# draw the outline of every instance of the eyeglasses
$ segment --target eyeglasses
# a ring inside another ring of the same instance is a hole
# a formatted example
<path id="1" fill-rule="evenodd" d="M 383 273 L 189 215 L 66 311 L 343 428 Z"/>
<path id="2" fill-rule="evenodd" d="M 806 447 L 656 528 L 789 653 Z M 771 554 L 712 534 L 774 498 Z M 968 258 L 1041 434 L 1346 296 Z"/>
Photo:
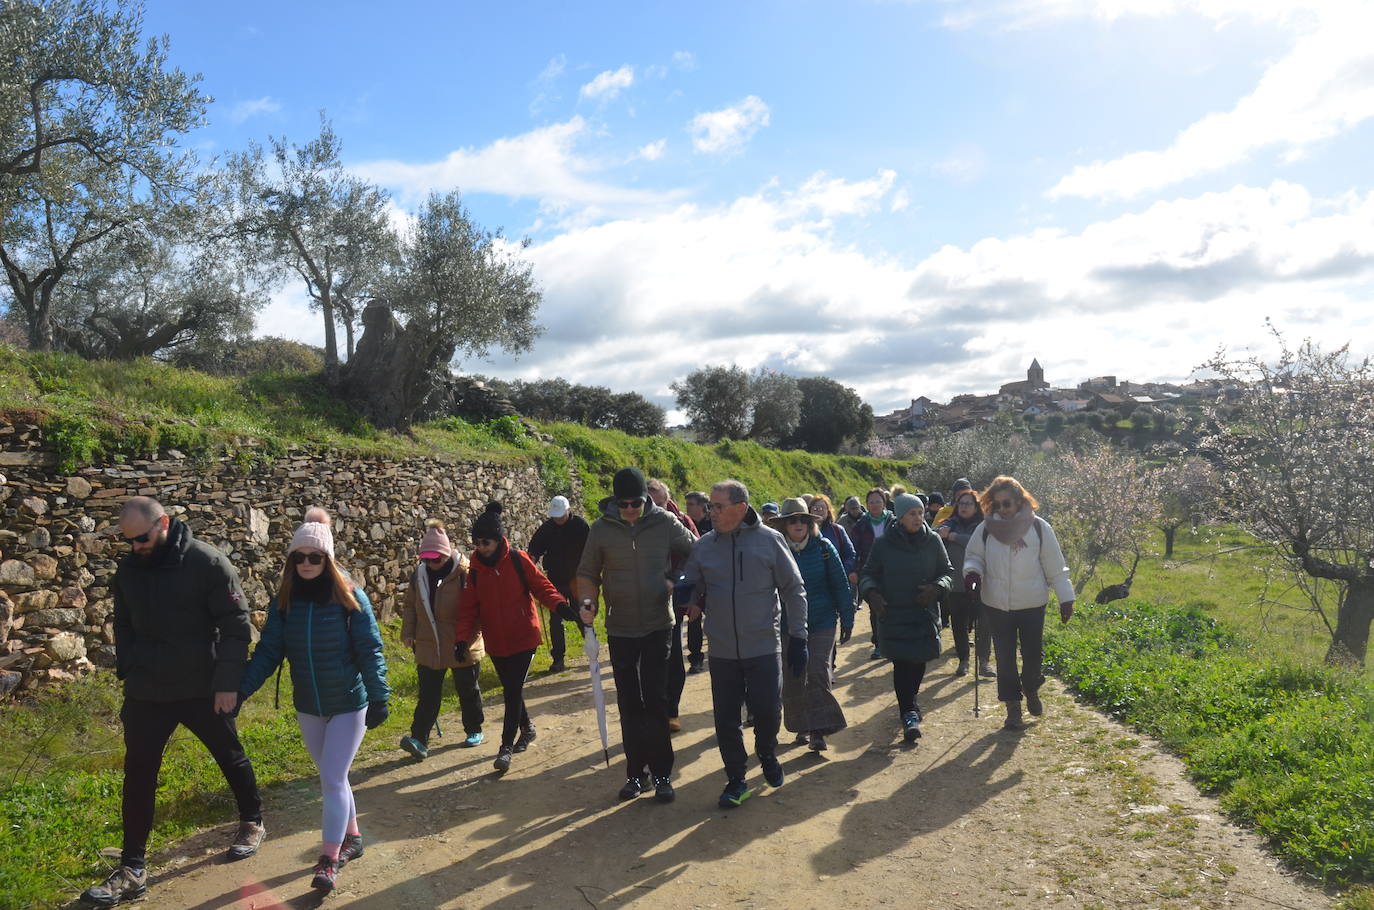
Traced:
<path id="1" fill-rule="evenodd" d="M 151 527 L 149 530 L 139 535 L 130 537 L 126 537 L 122 538 L 128 543 L 133 544 L 141 544 L 149 542 L 154 531 Z"/>
<path id="2" fill-rule="evenodd" d="M 441 555 L 440 556 L 428 557 L 420 557 L 424 562 L 437 565 L 441 564 L 448 558 Z"/>
<path id="3" fill-rule="evenodd" d="M 739 503 L 733 503 L 729 502 L 725 503 L 711 502 L 708 505 L 709 510 L 715 512 L 720 512 Z"/>
<path id="4" fill-rule="evenodd" d="M 492 539 L 478 538 L 474 538 L 473 541 L 474 546 L 481 547 L 494 544 L 497 542 Z"/>
<path id="5" fill-rule="evenodd" d="M 790 516 L 785 519 L 787 524 L 803 524 L 807 525 L 811 524 L 811 519 L 801 516 Z"/>
<path id="6" fill-rule="evenodd" d="M 321 553 L 306 553 L 299 551 L 291 553 L 292 562 L 296 565 L 300 565 L 307 562 L 312 565 L 321 565 L 325 560 L 325 554 Z"/>
<path id="7" fill-rule="evenodd" d="M 1001 511 L 1015 508 L 1016 504 L 1014 500 L 1010 499 L 1001 499 L 992 501 L 992 506 L 994 510 Z"/>
<path id="8" fill-rule="evenodd" d="M 627 500 L 617 500 L 617 505 L 620 509 L 627 510 L 635 510 L 643 507 L 644 503 L 643 497 Z"/>

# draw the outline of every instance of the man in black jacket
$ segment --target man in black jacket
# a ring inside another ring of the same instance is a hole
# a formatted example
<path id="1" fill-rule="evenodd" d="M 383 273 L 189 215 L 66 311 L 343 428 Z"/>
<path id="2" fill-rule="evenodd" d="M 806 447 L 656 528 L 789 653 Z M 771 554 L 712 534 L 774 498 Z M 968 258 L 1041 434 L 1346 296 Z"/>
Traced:
<path id="1" fill-rule="evenodd" d="M 569 500 L 562 496 L 554 496 L 547 510 L 548 518 L 536 531 L 532 537 L 527 551 L 531 560 L 538 563 L 542 557 L 544 573 L 569 604 L 576 603 L 572 590 L 572 584 L 589 532 L 589 525 L 584 519 L 572 512 Z M 566 637 L 562 622 L 552 617 L 549 624 L 551 659 L 550 673 L 565 671 Z M 569 607 L 569 614 L 561 619 L 576 621 Z"/>
<path id="2" fill-rule="evenodd" d="M 236 573 L 225 554 L 194 538 L 186 524 L 167 515 L 160 503 L 145 496 L 128 500 L 120 514 L 119 533 L 132 551 L 120 563 L 112 584 L 117 677 L 124 681 L 124 699 L 120 714 L 126 747 L 122 811 L 124 837 L 120 866 L 102 883 L 85 891 L 82 900 L 103 907 L 134 899 L 147 890 L 146 844 L 152 825 L 158 774 L 166 744 L 178 725 L 183 725 L 207 746 L 225 776 L 238 804 L 240 824 L 228 856 L 237 860 L 254 854 L 265 836 L 260 797 L 252 767 L 237 736 L 235 719 L 237 695 L 251 640 L 249 611 Z"/>

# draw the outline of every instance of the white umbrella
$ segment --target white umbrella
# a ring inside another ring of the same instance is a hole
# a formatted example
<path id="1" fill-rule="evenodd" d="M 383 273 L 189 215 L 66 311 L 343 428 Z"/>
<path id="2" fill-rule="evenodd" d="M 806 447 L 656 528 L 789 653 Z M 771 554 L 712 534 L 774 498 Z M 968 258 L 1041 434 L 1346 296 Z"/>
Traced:
<path id="1" fill-rule="evenodd" d="M 599 656 L 599 643 L 593 627 L 587 626 L 584 632 L 584 652 L 589 661 L 591 678 L 593 700 L 596 711 L 599 730 L 606 766 L 609 767 L 609 739 L 606 713 L 605 694 L 603 689 Z"/>

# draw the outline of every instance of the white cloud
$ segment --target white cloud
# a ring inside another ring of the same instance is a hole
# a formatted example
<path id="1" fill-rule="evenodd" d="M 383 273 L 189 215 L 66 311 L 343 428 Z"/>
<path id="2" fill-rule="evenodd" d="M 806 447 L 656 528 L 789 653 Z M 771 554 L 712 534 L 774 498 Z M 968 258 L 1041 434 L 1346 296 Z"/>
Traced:
<path id="1" fill-rule="evenodd" d="M 403 204 L 412 204 L 435 190 L 461 189 L 464 193 L 492 193 L 518 198 L 534 198 L 554 207 L 587 206 L 611 209 L 661 204 L 672 201 L 678 194 L 622 188 L 593 178 L 602 166 L 576 153 L 576 143 L 589 131 L 586 121 L 577 116 L 570 120 L 498 140 L 485 147 L 457 149 L 438 162 L 420 163 L 384 160 L 356 164 L 350 168 L 356 174 L 397 192 Z"/>
<path id="2" fill-rule="evenodd" d="M 1053 197 L 1130 198 L 1242 162 L 1259 150 L 1277 147 L 1288 160 L 1302 156 L 1307 149 L 1349 130 L 1374 115 L 1374 53 L 1367 37 L 1374 33 L 1374 5 L 1366 4 L 1324 16 L 1319 27 L 1299 38 L 1290 53 L 1270 66 L 1254 90 L 1228 111 L 1210 114 L 1187 127 L 1163 151 L 1142 151 L 1076 168 L 1048 192 Z"/>
<path id="3" fill-rule="evenodd" d="M 892 189 L 896 176 L 896 171 L 885 169 L 873 178 L 861 181 L 848 181 L 842 178 L 831 178 L 824 172 L 818 172 L 809 177 L 797 191 L 787 195 L 786 211 L 801 214 L 810 211 L 815 211 L 827 218 L 837 215 L 863 215 L 878 210 L 882 201 Z"/>
<path id="4" fill-rule="evenodd" d="M 1006 30 L 1020 30 L 1040 27 L 1063 20 L 1086 19 L 1108 24 L 1130 17 L 1153 17 L 1160 18 L 1192 13 L 1222 24 L 1242 18 L 1271 23 L 1291 23 L 1332 10 L 1337 11 L 1361 0 L 963 0 L 954 0 L 941 19 L 947 28 L 962 29 L 991 22 Z"/>
<path id="5" fill-rule="evenodd" d="M 935 171 L 956 184 L 969 184 L 975 182 L 983 176 L 987 167 L 987 153 L 978 145 L 963 145 L 951 151 L 948 155 L 936 162 L 932 166 Z"/>
<path id="6" fill-rule="evenodd" d="M 627 64 L 614 71 L 603 71 L 581 87 L 580 96 L 584 99 L 594 100 L 603 102 L 612 100 L 623 90 L 633 86 L 635 79 L 634 68 Z"/>
<path id="7" fill-rule="evenodd" d="M 736 104 L 718 111 L 701 113 L 695 116 L 689 126 L 695 150 L 700 153 L 717 154 L 731 154 L 740 150 L 760 128 L 769 124 L 770 113 L 767 105 L 758 96 L 750 95 Z"/>
<path id="8" fill-rule="evenodd" d="M 649 161 L 656 161 L 661 159 L 665 152 L 667 144 L 667 139 L 661 139 L 645 145 L 637 150 L 636 157 Z"/>
<path id="9" fill-rule="evenodd" d="M 264 96 L 259 98 L 246 100 L 238 102 L 231 108 L 228 117 L 233 124 L 241 124 L 253 117 L 261 115 L 279 113 L 282 109 L 282 104 L 269 96 Z"/>
<path id="10" fill-rule="evenodd" d="M 533 94 L 529 107 L 530 116 L 538 116 L 559 100 L 557 85 L 566 68 L 566 57 L 562 53 L 551 58 L 542 71 L 530 84 Z"/>
<path id="11" fill-rule="evenodd" d="M 672 56 L 672 62 L 674 66 L 683 71 L 691 71 L 696 69 L 697 63 L 695 56 L 690 51 L 677 51 Z"/>

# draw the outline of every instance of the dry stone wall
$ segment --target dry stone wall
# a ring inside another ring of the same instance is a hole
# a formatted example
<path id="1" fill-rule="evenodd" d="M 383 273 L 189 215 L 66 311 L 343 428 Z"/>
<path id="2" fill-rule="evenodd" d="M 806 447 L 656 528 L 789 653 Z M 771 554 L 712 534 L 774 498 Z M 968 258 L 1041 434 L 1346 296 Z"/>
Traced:
<path id="1" fill-rule="evenodd" d="M 393 614 L 416 563 L 416 549 L 427 518 L 443 519 L 455 544 L 466 551 L 470 524 L 490 500 L 501 500 L 513 545 L 523 547 L 546 514 L 547 496 L 538 467 L 483 460 L 456 462 L 418 458 L 395 461 L 346 453 L 294 450 L 279 458 L 245 467 L 242 457 L 190 458 L 174 450 L 150 458 L 87 466 L 69 475 L 56 472 L 57 458 L 46 448 L 38 426 L 0 419 L 0 677 L 0 697 L 69 680 L 98 666 L 114 666 L 111 582 L 118 561 L 128 550 L 118 537 L 117 518 L 123 502 L 134 495 L 153 495 L 196 534 L 231 556 L 260 629 L 292 533 L 307 508 L 320 504 L 332 512 L 338 561 L 358 580 L 383 618 Z M 574 474 L 570 498 L 580 503 L 580 483 Z"/>

